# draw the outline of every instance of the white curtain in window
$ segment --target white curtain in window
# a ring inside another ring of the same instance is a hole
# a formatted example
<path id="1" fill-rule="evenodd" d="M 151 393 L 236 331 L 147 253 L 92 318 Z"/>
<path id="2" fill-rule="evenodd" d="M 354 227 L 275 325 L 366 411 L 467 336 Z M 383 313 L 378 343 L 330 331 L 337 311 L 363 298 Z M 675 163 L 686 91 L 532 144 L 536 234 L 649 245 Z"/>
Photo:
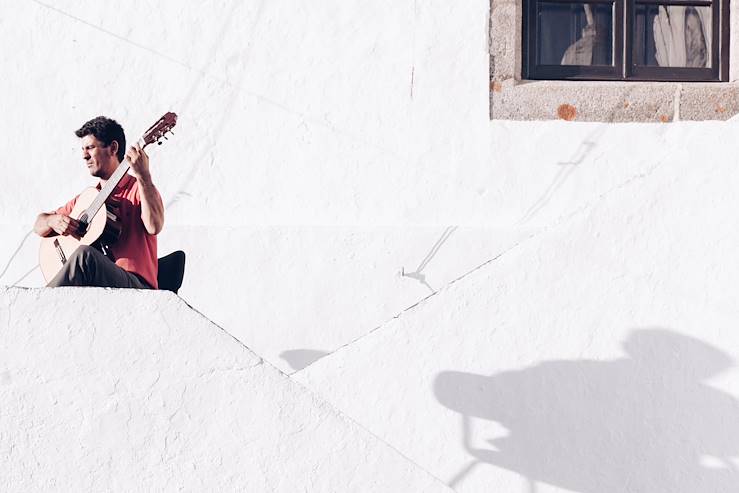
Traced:
<path id="1" fill-rule="evenodd" d="M 654 18 L 653 29 L 656 48 L 655 56 L 659 66 L 678 67 L 709 67 L 711 55 L 711 9 L 680 6 L 660 6 L 658 15 Z"/>
<path id="2" fill-rule="evenodd" d="M 596 29 L 592 9 L 590 5 L 583 6 L 585 12 L 587 25 L 582 29 L 582 36 L 566 50 L 561 61 L 561 65 L 592 65 L 593 49 L 595 41 Z"/>

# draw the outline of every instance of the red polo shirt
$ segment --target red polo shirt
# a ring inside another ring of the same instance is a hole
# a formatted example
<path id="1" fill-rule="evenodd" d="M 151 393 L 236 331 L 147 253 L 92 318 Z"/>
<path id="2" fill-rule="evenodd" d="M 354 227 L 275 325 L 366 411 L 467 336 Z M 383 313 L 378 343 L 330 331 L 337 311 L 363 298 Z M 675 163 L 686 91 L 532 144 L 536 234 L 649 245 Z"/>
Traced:
<path id="1" fill-rule="evenodd" d="M 125 270 L 139 275 L 155 289 L 158 289 L 157 278 L 158 267 L 157 246 L 157 237 L 148 233 L 145 228 L 141 219 L 141 199 L 137 180 L 134 176 L 126 174 L 111 194 L 111 198 L 119 203 L 119 218 L 122 228 L 121 236 L 110 248 L 117 265 Z M 57 209 L 55 213 L 69 216 L 79 196 L 79 194 L 65 205 Z M 101 188 L 99 183 L 97 189 Z"/>

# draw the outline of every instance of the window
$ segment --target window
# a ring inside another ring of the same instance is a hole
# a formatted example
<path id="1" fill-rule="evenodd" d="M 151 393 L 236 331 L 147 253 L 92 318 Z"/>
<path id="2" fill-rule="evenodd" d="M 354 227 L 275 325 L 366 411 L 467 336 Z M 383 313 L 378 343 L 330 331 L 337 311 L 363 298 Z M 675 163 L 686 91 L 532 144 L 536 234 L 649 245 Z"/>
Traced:
<path id="1" fill-rule="evenodd" d="M 523 77 L 529 79 L 626 80 L 647 81 L 728 81 L 729 14 L 727 0 L 541 0 L 524 0 L 523 47 Z"/>

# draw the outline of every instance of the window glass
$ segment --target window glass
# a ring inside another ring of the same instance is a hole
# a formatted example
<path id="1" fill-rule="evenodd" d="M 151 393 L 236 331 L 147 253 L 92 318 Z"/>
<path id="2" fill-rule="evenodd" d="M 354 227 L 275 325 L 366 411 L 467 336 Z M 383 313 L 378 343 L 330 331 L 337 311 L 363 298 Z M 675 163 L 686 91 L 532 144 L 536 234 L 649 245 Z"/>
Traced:
<path id="1" fill-rule="evenodd" d="M 542 65 L 600 65 L 611 66 L 613 62 L 613 4 L 603 3 L 594 4 L 539 2 L 537 6 L 537 17 L 538 63 Z"/>
<path id="2" fill-rule="evenodd" d="M 712 23 L 710 6 L 679 6 L 635 4 L 634 39 L 634 63 L 644 66 L 675 67 L 711 68 L 711 42 L 712 38 L 711 29 Z"/>

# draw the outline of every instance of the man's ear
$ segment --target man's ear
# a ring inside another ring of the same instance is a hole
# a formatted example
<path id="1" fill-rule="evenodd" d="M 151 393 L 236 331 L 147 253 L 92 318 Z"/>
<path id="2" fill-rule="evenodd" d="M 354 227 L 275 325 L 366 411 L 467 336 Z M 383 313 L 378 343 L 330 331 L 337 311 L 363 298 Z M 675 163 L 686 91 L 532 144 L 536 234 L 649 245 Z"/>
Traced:
<path id="1" fill-rule="evenodd" d="M 117 156 L 119 145 L 118 141 L 114 140 L 110 142 L 111 153 L 112 155 Z"/>

